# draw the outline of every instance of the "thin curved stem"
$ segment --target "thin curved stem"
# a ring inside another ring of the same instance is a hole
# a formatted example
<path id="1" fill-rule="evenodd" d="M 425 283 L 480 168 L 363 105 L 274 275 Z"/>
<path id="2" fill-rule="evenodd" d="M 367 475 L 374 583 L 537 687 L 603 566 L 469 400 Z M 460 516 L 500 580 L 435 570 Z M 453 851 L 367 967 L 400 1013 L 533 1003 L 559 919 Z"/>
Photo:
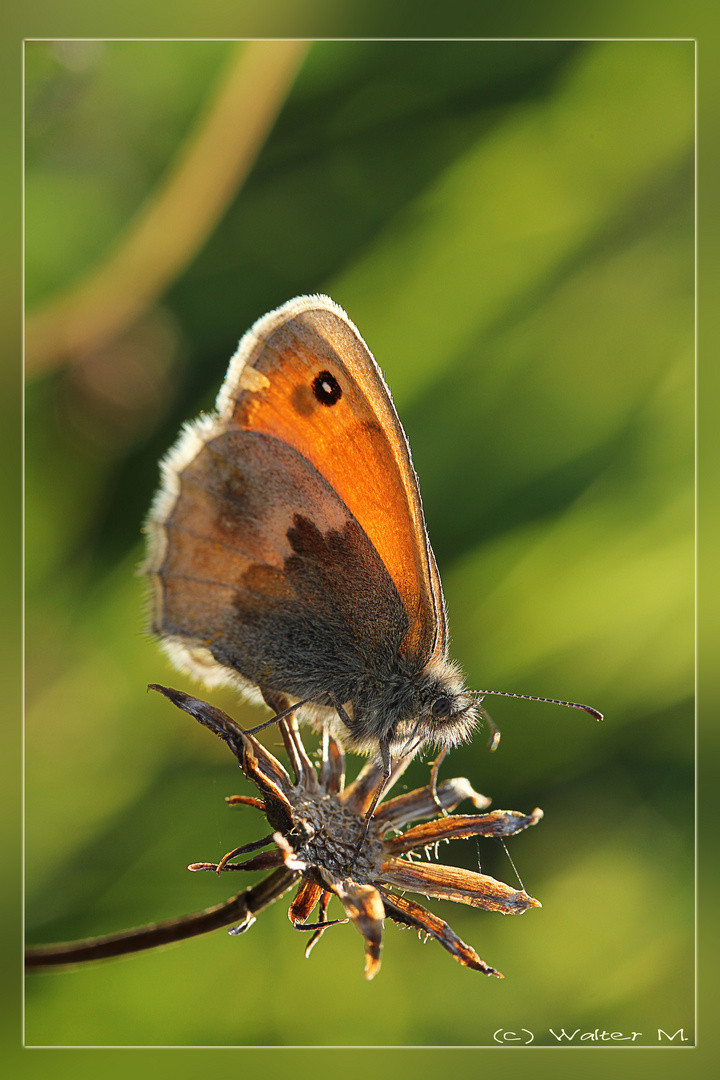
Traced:
<path id="1" fill-rule="evenodd" d="M 219 904 L 196 913 L 130 930 L 74 942 L 31 947 L 25 952 L 25 966 L 27 970 L 75 964 L 124 955 L 178 942 L 185 939 L 201 935 L 234 923 L 246 923 L 245 930 L 254 922 L 255 915 L 275 901 L 292 887 L 299 875 L 282 866 L 256 885 Z"/>
<path id="2" fill-rule="evenodd" d="M 161 295 L 202 246 L 246 178 L 276 119 L 309 45 L 303 41 L 252 41 L 239 46 L 222 82 L 165 176 L 103 259 L 85 277 L 28 315 L 26 327 L 26 371 L 30 374 L 70 361 L 113 340 Z"/>

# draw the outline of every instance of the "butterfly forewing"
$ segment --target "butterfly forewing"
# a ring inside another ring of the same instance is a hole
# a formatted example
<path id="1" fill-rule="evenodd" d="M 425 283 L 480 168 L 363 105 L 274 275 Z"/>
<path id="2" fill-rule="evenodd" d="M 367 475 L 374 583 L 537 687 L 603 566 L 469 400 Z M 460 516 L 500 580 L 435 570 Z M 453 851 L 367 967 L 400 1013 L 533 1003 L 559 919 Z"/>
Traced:
<path id="1" fill-rule="evenodd" d="M 243 340 L 223 390 L 225 408 L 232 407 L 232 422 L 248 430 L 266 433 L 295 448 L 325 478 L 367 534 L 398 589 L 409 618 L 409 627 L 400 651 L 428 660 L 445 633 L 442 597 L 438 575 L 433 571 L 418 487 L 406 439 L 381 374 L 365 343 L 343 312 L 328 298 L 299 298 L 261 320 Z M 259 389 L 246 389 L 249 367 L 266 378 L 253 382 Z"/>
<path id="2" fill-rule="evenodd" d="M 404 657 L 417 672 L 445 650 L 446 628 L 441 586 L 427 538 L 418 488 L 406 439 L 381 374 L 359 333 L 341 310 L 326 297 L 302 297 L 263 317 L 242 339 L 218 398 L 218 413 L 189 426 L 164 463 L 165 482 L 149 518 L 150 553 L 145 567 L 155 586 L 153 630 L 164 639 L 171 657 L 210 684 L 222 680 L 229 670 L 251 687 L 327 704 L 329 688 L 342 700 L 352 700 L 352 687 L 366 670 L 382 671 L 390 655 Z"/>

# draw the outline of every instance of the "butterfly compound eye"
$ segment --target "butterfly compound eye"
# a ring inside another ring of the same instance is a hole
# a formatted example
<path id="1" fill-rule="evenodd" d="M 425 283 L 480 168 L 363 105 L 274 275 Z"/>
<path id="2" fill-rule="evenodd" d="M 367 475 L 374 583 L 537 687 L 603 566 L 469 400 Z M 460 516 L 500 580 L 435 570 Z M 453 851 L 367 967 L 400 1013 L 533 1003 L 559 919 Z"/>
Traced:
<path id="1" fill-rule="evenodd" d="M 312 385 L 313 392 L 317 401 L 326 406 L 332 406 L 336 404 L 342 396 L 342 390 L 336 378 L 329 371 L 322 371 L 314 379 Z"/>
<path id="2" fill-rule="evenodd" d="M 443 719 L 449 717 L 452 712 L 452 702 L 447 696 L 441 695 L 434 700 L 431 706 L 431 713 L 434 718 L 439 719 Z"/>

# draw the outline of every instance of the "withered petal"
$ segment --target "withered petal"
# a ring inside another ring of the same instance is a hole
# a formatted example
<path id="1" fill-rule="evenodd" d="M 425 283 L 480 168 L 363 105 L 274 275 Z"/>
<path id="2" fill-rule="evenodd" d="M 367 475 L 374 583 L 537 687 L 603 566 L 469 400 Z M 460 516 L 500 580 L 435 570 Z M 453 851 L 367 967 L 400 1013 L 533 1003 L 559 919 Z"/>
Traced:
<path id="1" fill-rule="evenodd" d="M 384 841 L 384 848 L 390 854 L 395 855 L 445 839 L 462 838 L 478 835 L 497 837 L 510 835 L 536 824 L 542 817 L 542 811 L 537 809 L 527 816 L 519 812 L 498 810 L 485 815 L 453 815 L 422 824 L 408 830 L 402 835 L 393 837 Z"/>
<path id="2" fill-rule="evenodd" d="M 320 901 L 320 917 L 319 922 L 320 924 L 314 932 L 305 949 L 305 957 L 308 958 L 314 947 L 320 939 L 327 928 L 332 923 L 327 923 L 327 925 L 323 925 L 327 919 L 327 912 L 331 894 L 327 891 L 323 889 Z"/>
<path id="3" fill-rule="evenodd" d="M 506 914 L 522 913 L 530 907 L 543 906 L 523 890 L 518 891 L 489 876 L 461 868 L 432 863 L 417 862 L 391 857 L 383 864 L 382 879 L 384 883 L 433 897 L 444 899 Z"/>
<path id="4" fill-rule="evenodd" d="M 341 900 L 349 917 L 365 941 L 365 977 L 369 980 L 375 977 L 380 967 L 380 954 L 382 946 L 382 931 L 385 912 L 383 901 L 379 892 L 374 886 L 367 884 L 360 884 L 349 879 L 342 880 L 323 872 L 323 879 L 327 881 L 327 886 Z"/>
<path id="5" fill-rule="evenodd" d="M 346 786 L 344 790 L 337 796 L 339 801 L 345 804 L 351 812 L 363 816 L 370 806 L 376 791 L 382 780 L 383 772 L 382 765 L 376 761 L 370 761 L 361 770 L 356 779 Z M 391 774 L 385 788 L 386 795 L 407 768 L 412 759 L 412 754 L 397 759 L 393 762 Z"/>
<path id="6" fill-rule="evenodd" d="M 289 798 L 293 795 L 294 788 L 287 773 L 279 761 L 264 747 L 251 737 L 245 737 L 242 765 L 245 774 L 268 799 L 280 804 L 287 815 L 292 818 L 292 804 Z"/>
<path id="7" fill-rule="evenodd" d="M 431 787 L 427 786 L 396 797 L 381 804 L 375 812 L 374 821 L 379 824 L 386 823 L 388 827 L 400 828 L 410 821 L 437 815 L 439 809 Z M 437 787 L 438 800 L 444 810 L 452 810 L 463 800 L 470 799 L 477 809 L 485 809 L 490 803 L 490 799 L 476 792 L 466 778 L 457 778 L 444 781 Z"/>
<path id="8" fill-rule="evenodd" d="M 382 778 L 382 766 L 378 763 L 372 761 L 365 764 L 356 778 L 346 786 L 343 792 L 338 795 L 338 801 L 346 805 L 349 811 L 362 816 L 370 805 L 375 792 Z"/>
<path id="9" fill-rule="evenodd" d="M 203 862 L 190 864 L 187 869 L 194 872 L 203 871 L 225 872 L 230 871 L 250 871 L 267 869 L 281 866 L 285 862 L 283 855 L 279 850 L 267 852 L 262 852 L 241 863 L 228 862 L 217 864 Z"/>
<path id="10" fill-rule="evenodd" d="M 272 799 L 283 804 L 284 810 L 290 815 L 292 807 L 288 800 L 294 789 L 288 773 L 280 762 L 260 743 L 253 736 L 249 735 L 230 717 L 217 707 L 179 691 L 156 684 L 150 684 L 149 688 L 159 691 L 179 708 L 188 713 L 224 740 L 238 758 L 245 774 L 262 791 Z"/>
<path id="11" fill-rule="evenodd" d="M 228 852 L 223 856 L 218 865 L 218 870 L 221 871 L 225 865 L 238 856 L 242 854 L 247 854 L 251 851 L 260 849 L 269 845 L 273 840 L 273 834 L 237 847 Z"/>
<path id="12" fill-rule="evenodd" d="M 345 778 L 345 757 L 343 749 L 339 742 L 326 731 L 324 732 L 323 755 L 319 774 L 320 782 L 324 787 L 328 794 L 337 794 L 343 790 Z"/>
<path id="13" fill-rule="evenodd" d="M 317 794 L 320 790 L 317 771 L 308 756 L 299 733 L 297 722 L 293 714 L 278 723 L 278 727 L 288 756 L 296 776 L 296 786 L 302 786 L 308 793 Z M 290 704 L 286 701 L 285 708 Z"/>
<path id="14" fill-rule="evenodd" d="M 291 904 L 287 915 L 293 925 L 305 922 L 321 898 L 323 891 L 320 885 L 310 881 L 304 881 L 301 886 Z"/>
<path id="15" fill-rule="evenodd" d="M 304 872 L 308 867 L 306 862 L 299 858 L 291 844 L 287 840 L 280 832 L 276 832 L 273 836 L 274 841 L 280 850 L 284 864 L 288 869 L 293 871 Z"/>
<path id="16" fill-rule="evenodd" d="M 149 684 L 147 689 L 152 689 L 162 694 L 180 709 L 192 716 L 200 723 L 208 728 L 225 741 L 237 758 L 241 761 L 243 743 L 245 736 L 242 728 L 229 716 L 220 709 L 210 704 L 178 690 L 157 684 Z"/>
<path id="17" fill-rule="evenodd" d="M 237 805 L 245 805 L 250 806 L 263 812 L 265 811 L 265 804 L 263 800 L 247 796 L 235 795 L 225 797 L 225 802 L 232 806 Z"/>
<path id="18" fill-rule="evenodd" d="M 262 852 L 241 863 L 226 863 L 221 866 L 221 871 L 251 871 L 271 868 L 283 865 L 284 859 L 282 853 L 276 849 L 272 851 Z"/>
<path id="19" fill-rule="evenodd" d="M 484 962 L 473 949 L 459 938 L 446 922 L 413 901 L 380 888 L 387 916 L 398 922 L 414 927 L 431 936 L 441 944 L 462 965 L 499 978 L 504 977 L 501 973 Z"/>

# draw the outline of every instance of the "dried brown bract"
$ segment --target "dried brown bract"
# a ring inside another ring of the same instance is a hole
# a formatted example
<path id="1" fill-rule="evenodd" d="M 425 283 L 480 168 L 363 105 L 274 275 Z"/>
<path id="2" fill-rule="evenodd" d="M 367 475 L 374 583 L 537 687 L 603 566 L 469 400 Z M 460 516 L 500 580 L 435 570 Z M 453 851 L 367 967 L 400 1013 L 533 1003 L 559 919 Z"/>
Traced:
<path id="1" fill-rule="evenodd" d="M 234 795 L 227 802 L 251 805 L 264 813 L 272 831 L 261 839 L 228 853 L 219 863 L 193 863 L 189 869 L 231 872 L 270 869 L 271 874 L 236 899 L 241 922 L 229 932 L 239 934 L 250 928 L 258 911 L 299 885 L 288 914 L 295 929 L 311 931 L 306 956 L 328 927 L 341 920 L 326 920 L 329 899 L 335 894 L 365 941 L 365 977 L 371 980 L 379 969 L 383 922 L 386 916 L 435 939 L 463 965 L 502 978 L 441 919 L 404 895 L 405 890 L 507 914 L 517 914 L 541 905 L 523 890 L 516 890 L 487 875 L 435 862 L 413 860 L 419 849 L 428 851 L 443 840 L 476 836 L 508 836 L 538 822 L 543 812 L 536 809 L 530 815 L 500 810 L 484 814 L 448 815 L 462 800 L 469 799 L 479 811 L 486 808 L 490 800 L 476 793 L 466 779 L 456 778 L 380 802 L 370 823 L 366 838 L 357 851 L 366 826 L 365 815 L 382 774 L 382 765 L 367 763 L 355 780 L 345 786 L 343 749 L 326 734 L 318 767 L 309 759 L 292 716 L 278 723 L 295 779 L 267 749 L 218 708 L 176 690 L 152 686 L 223 739 L 236 756 L 245 775 L 257 788 L 262 799 Z M 409 762 L 402 759 L 393 771 L 386 793 Z M 259 851 L 242 862 L 232 861 L 252 851 Z M 401 832 L 410 822 L 433 818 Z M 307 921 L 319 907 L 317 922 Z"/>

